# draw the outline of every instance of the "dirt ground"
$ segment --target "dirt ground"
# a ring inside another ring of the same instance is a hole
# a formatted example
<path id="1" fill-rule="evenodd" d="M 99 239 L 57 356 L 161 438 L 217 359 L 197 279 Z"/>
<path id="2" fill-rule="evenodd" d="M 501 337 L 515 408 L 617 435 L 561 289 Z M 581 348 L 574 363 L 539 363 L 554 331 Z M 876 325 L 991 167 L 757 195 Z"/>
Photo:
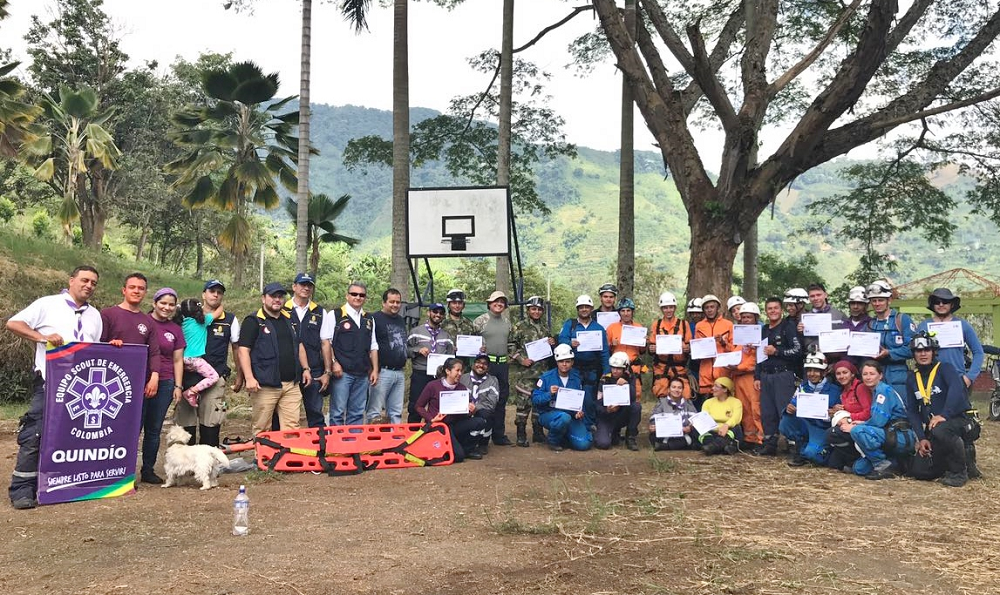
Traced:
<path id="1" fill-rule="evenodd" d="M 495 593 L 635 594 L 930 593 L 1000 593 L 1000 557 L 993 537 L 1000 526 L 1000 424 L 987 421 L 978 456 L 986 478 L 959 489 L 905 479 L 872 482 L 824 469 L 787 467 L 783 458 L 762 460 L 745 455 L 707 458 L 699 453 L 652 453 L 642 431 L 640 453 L 623 450 L 553 453 L 543 446 L 493 448 L 484 460 L 437 468 L 370 471 L 350 478 L 291 473 L 280 480 L 260 475 L 222 475 L 220 488 L 203 492 L 192 486 L 167 489 L 145 485 L 129 496 L 20 511 L 0 505 L 0 593 L 328 594 Z M 232 497 L 244 481 L 251 499 L 251 535 L 231 536 Z M 0 476 L 9 477 L 16 449 L 13 421 L 0 422 Z M 239 419 L 230 421 L 226 432 L 246 431 Z"/>

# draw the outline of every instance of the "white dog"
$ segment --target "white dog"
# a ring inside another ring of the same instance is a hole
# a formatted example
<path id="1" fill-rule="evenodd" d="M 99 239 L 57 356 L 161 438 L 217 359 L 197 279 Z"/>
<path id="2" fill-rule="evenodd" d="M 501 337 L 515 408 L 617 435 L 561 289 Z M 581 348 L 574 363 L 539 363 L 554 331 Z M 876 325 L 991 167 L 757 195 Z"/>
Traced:
<path id="1" fill-rule="evenodd" d="M 192 436 L 180 426 L 174 425 L 167 435 L 167 447 L 164 466 L 167 476 L 164 483 L 161 487 L 165 488 L 177 485 L 180 478 L 191 473 L 197 481 L 201 482 L 201 490 L 207 490 L 218 485 L 217 478 L 221 468 L 229 467 L 229 460 L 220 449 L 207 445 L 187 445 Z"/>

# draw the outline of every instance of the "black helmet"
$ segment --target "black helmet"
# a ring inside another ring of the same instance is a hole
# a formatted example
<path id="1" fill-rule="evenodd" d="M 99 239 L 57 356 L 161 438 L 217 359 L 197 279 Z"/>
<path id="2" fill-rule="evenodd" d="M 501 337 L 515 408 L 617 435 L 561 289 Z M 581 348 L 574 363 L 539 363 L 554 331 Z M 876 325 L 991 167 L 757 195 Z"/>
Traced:
<path id="1" fill-rule="evenodd" d="M 914 335 L 911 339 L 909 346 L 911 350 L 931 349 L 933 351 L 937 352 L 939 348 L 939 344 L 933 333 L 930 333 L 926 331 L 920 331 Z"/>
<path id="2" fill-rule="evenodd" d="M 961 299 L 952 293 L 950 289 L 946 288 L 938 288 L 929 294 L 928 299 L 927 309 L 933 311 L 933 302 L 937 301 L 942 302 L 949 302 L 951 305 L 951 313 L 958 311 L 960 309 Z"/>
<path id="3" fill-rule="evenodd" d="M 539 296 L 530 296 L 525 303 L 525 307 L 530 307 L 534 306 L 539 307 L 544 307 L 544 303 L 543 299 Z"/>
<path id="4" fill-rule="evenodd" d="M 610 283 L 606 283 L 600 287 L 598 291 L 598 295 L 608 292 L 612 293 L 616 298 L 618 294 L 618 290 L 616 286 Z"/>

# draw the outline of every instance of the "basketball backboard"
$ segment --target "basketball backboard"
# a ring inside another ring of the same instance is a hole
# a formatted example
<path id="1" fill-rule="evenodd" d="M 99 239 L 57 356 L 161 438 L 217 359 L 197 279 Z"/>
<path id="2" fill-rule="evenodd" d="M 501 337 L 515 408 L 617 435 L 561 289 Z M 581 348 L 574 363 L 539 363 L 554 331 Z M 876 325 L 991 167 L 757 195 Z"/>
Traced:
<path id="1" fill-rule="evenodd" d="M 465 187 L 461 188 L 410 188 L 407 194 L 407 250 L 409 258 L 473 256 L 497 256 L 510 254 L 510 240 L 511 208 L 508 187 Z"/>

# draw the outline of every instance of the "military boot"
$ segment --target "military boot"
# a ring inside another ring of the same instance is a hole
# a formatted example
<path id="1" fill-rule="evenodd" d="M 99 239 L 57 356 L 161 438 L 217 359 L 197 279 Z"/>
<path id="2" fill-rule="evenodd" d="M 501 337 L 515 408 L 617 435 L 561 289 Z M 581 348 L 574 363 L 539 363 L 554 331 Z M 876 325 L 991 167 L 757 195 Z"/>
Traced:
<path id="1" fill-rule="evenodd" d="M 198 426 L 184 426 L 183 428 L 190 436 L 188 443 L 189 446 L 193 446 L 197 444 L 197 434 Z"/>
<path id="2" fill-rule="evenodd" d="M 211 427 L 200 425 L 199 428 L 199 443 L 215 447 L 219 447 L 220 426 Z"/>
<path id="3" fill-rule="evenodd" d="M 546 438 L 543 427 L 536 418 L 532 423 L 532 437 L 531 442 L 538 444 L 542 444 L 546 442 Z"/>
<path id="4" fill-rule="evenodd" d="M 978 479 L 982 478 L 982 474 L 977 465 L 977 457 L 975 443 L 969 443 L 965 445 L 965 455 L 967 470 L 967 474 L 970 479 Z"/>
<path id="5" fill-rule="evenodd" d="M 528 447 L 529 445 L 526 428 L 526 424 L 520 424 L 516 426 L 516 445 L 520 447 Z"/>

